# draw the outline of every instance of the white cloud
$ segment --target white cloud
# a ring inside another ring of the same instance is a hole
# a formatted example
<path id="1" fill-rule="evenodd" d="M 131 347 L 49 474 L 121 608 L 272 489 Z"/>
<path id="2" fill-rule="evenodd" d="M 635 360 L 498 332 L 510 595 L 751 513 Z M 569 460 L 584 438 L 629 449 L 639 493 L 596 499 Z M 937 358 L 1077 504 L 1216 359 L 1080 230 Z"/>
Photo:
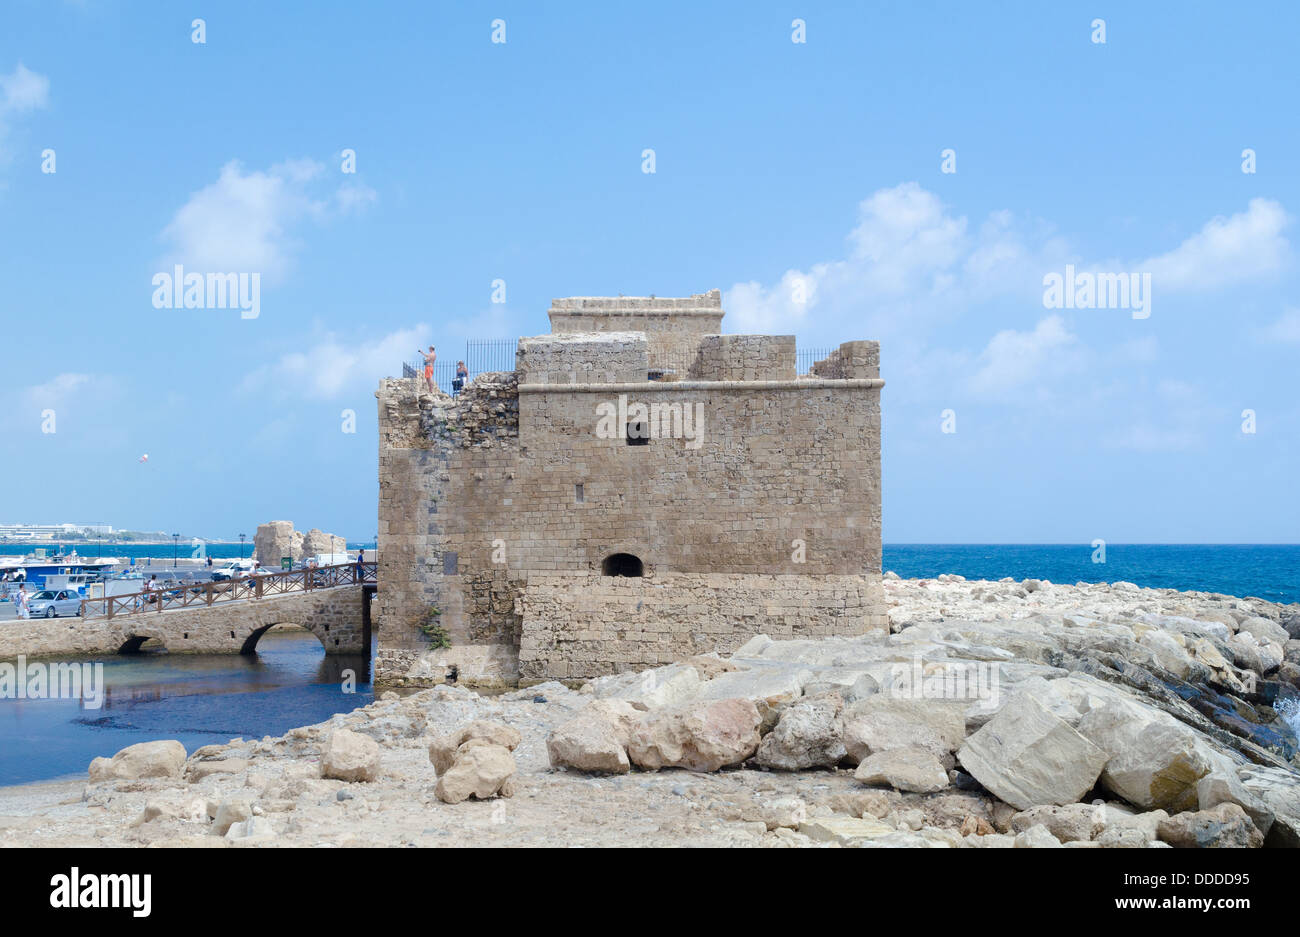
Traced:
<path id="1" fill-rule="evenodd" d="M 11 73 L 6 75 L 0 74 L 0 144 L 4 141 L 8 128 L 17 117 L 48 106 L 49 82 L 48 78 L 30 70 L 20 63 Z"/>
<path id="2" fill-rule="evenodd" d="M 34 408 L 55 408 L 62 405 L 75 395 L 78 390 L 90 384 L 92 378 L 89 374 L 67 372 L 60 374 L 47 382 L 27 388 L 23 395 L 25 403 Z"/>
<path id="3" fill-rule="evenodd" d="M 24 387 L 15 387 L 0 394 L 0 426 L 35 431 L 42 425 L 44 410 L 55 410 L 59 433 L 65 433 L 75 426 L 79 432 L 85 432 L 90 427 L 104 425 L 102 420 L 76 420 L 69 422 L 70 417 L 87 417 L 97 414 L 116 412 L 121 397 L 119 380 L 111 375 L 63 372 L 41 383 Z"/>
<path id="4" fill-rule="evenodd" d="M 997 298 L 1041 298 L 1043 273 L 1060 269 L 1067 260 L 1081 270 L 1136 270 L 1152 273 L 1153 290 L 1183 291 L 1218 287 L 1269 277 L 1290 265 L 1291 249 L 1284 232 L 1293 220 L 1276 200 L 1252 199 L 1244 212 L 1214 218 L 1172 250 L 1137 263 L 1114 260 L 1096 263 L 1071 258 L 1064 241 L 1040 223 L 1032 228 L 1004 210 L 992 212 L 973 233 L 966 218 L 952 214 L 936 195 L 911 182 L 877 191 L 858 205 L 858 222 L 846 239 L 846 256 L 787 271 L 771 287 L 754 280 L 734 284 L 725 297 L 729 326 L 738 331 L 786 332 L 838 322 L 854 324 L 856 331 L 882 339 L 911 335 L 939 321 L 958 317 L 972 305 Z"/>
<path id="5" fill-rule="evenodd" d="M 1291 220 L 1278 202 L 1255 198 L 1240 213 L 1212 219 L 1180 244 L 1141 263 L 1116 259 L 1099 264 L 1083 257 L 1046 223 L 996 210 L 975 226 L 915 183 L 880 190 L 862 202 L 842 257 L 789 270 L 769 285 L 754 281 L 735 284 L 724 298 L 730 330 L 800 333 L 802 339 L 865 337 L 882 340 L 883 369 L 894 411 L 929 413 L 931 407 L 1003 406 L 1005 424 L 986 414 L 981 416 L 983 431 L 1004 436 L 1028 417 L 1034 425 L 1071 425 L 1080 437 L 1111 448 L 1147 452 L 1171 452 L 1202 447 L 1229 419 L 1213 399 L 1167 372 L 1178 361 L 1165 353 L 1153 332 L 1130 325 L 1129 318 L 1047 313 L 1043 309 L 1043 276 L 1071 262 L 1077 270 L 1148 271 L 1154 292 L 1194 292 L 1227 285 L 1261 287 L 1293 263 L 1285 232 Z M 1300 342 L 1300 309 L 1291 308 L 1259 335 L 1275 342 Z M 794 290 L 803 287 L 807 302 L 794 302 Z"/>
<path id="6" fill-rule="evenodd" d="M 368 342 L 355 342 L 329 333 L 307 351 L 287 353 L 273 364 L 256 370 L 245 377 L 240 389 L 252 393 L 270 392 L 290 396 L 332 399 L 347 393 L 373 392 L 381 378 L 400 376 L 402 362 L 416 359 L 416 349 L 428 346 L 432 330 L 426 324 L 400 330 Z"/>
<path id="7" fill-rule="evenodd" d="M 49 82 L 48 78 L 32 71 L 19 63 L 13 72 L 8 75 L 0 75 L 0 115 L 17 114 L 45 107 L 48 102 Z"/>
<path id="8" fill-rule="evenodd" d="M 353 182 L 341 185 L 331 192 L 324 180 L 325 168 L 313 160 L 288 160 L 265 171 L 245 171 L 237 160 L 223 166 L 216 182 L 194 192 L 161 234 L 172 245 L 165 264 L 180 263 L 197 272 L 258 272 L 273 280 L 286 275 L 299 244 L 293 233 L 302 223 L 322 223 L 339 214 L 358 210 L 376 199 L 373 190 Z"/>
<path id="9" fill-rule="evenodd" d="M 1069 331 L 1060 315 L 1049 315 L 1038 322 L 1032 333 L 1008 329 L 997 333 L 990 341 L 980 356 L 978 369 L 969 380 L 969 388 L 977 394 L 993 396 L 1005 394 L 1050 374 L 1056 376 L 1075 370 L 1079 364 L 1077 337 Z"/>
<path id="10" fill-rule="evenodd" d="M 1187 290 L 1216 288 L 1277 273 L 1289 264 L 1291 246 L 1282 233 L 1290 224 L 1292 219 L 1277 201 L 1257 198 L 1249 202 L 1247 210 L 1227 217 L 1218 216 L 1206 223 L 1198 233 L 1186 239 L 1175 249 L 1142 262 L 1135 269 L 1152 273 L 1153 290 Z"/>
<path id="11" fill-rule="evenodd" d="M 755 281 L 735 284 L 727 293 L 725 308 L 740 331 L 783 332 L 794 329 L 813 311 L 831 315 L 848 304 L 944 290 L 943 272 L 952 267 L 967 249 L 966 220 L 947 215 L 938 197 L 912 182 L 880 190 L 859 204 L 857 225 L 848 235 L 848 257 L 815 264 L 806 271 L 794 269 L 785 272 L 778 285 L 767 289 Z"/>
<path id="12" fill-rule="evenodd" d="M 951 214 L 936 195 L 911 182 L 877 191 L 858 205 L 858 222 L 846 239 L 846 257 L 814 264 L 806 270 L 790 269 L 771 288 L 754 281 L 735 284 L 725 295 L 728 326 L 742 332 L 785 332 L 831 320 L 852 321 L 859 333 L 882 339 L 905 334 L 914 336 L 919 329 L 959 313 L 968 305 L 997 296 L 1021 295 L 1028 301 L 1037 294 L 1044 266 L 1064 254 L 1062 245 L 1042 230 L 1029 237 L 1006 210 L 991 213 L 972 234 L 967 218 Z"/>

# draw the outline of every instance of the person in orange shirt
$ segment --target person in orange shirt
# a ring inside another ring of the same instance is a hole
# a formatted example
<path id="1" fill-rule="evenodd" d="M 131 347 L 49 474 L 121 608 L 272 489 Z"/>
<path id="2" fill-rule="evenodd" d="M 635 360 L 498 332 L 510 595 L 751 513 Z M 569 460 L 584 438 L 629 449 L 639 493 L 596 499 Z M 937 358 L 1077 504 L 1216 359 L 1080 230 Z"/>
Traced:
<path id="1" fill-rule="evenodd" d="M 434 346 L 430 345 L 427 353 L 417 351 L 424 360 L 424 376 L 428 389 L 430 393 L 434 393 L 433 367 L 436 360 L 436 354 Z"/>

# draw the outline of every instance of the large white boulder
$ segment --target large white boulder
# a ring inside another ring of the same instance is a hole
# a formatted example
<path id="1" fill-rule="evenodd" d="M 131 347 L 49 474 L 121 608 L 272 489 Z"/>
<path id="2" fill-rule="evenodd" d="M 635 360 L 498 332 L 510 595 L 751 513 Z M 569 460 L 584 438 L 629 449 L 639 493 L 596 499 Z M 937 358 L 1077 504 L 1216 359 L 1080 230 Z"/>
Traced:
<path id="1" fill-rule="evenodd" d="M 370 782 L 378 779 L 380 766 L 380 746 L 371 738 L 349 730 L 340 728 L 333 732 L 321 756 L 319 776 L 352 782 Z"/>
<path id="2" fill-rule="evenodd" d="M 1248 618 L 1240 623 L 1238 627 L 1238 633 L 1247 633 L 1252 635 L 1261 643 L 1272 643 L 1282 646 L 1289 640 L 1290 636 L 1286 629 L 1276 622 L 1264 617 L 1257 616 Z"/>
<path id="3" fill-rule="evenodd" d="M 483 740 L 503 747 L 512 752 L 521 742 L 521 735 L 517 730 L 508 725 L 487 720 L 475 720 L 448 733 L 434 738 L 429 745 L 429 757 L 437 775 L 441 775 L 451 768 L 455 761 L 457 753 L 462 746 L 472 740 Z"/>
<path id="4" fill-rule="evenodd" d="M 1193 730 L 1164 713 L 1134 701 L 1112 700 L 1089 711 L 1080 721 L 1078 731 L 1107 754 L 1100 782 L 1107 790 L 1128 802 L 1146 810 L 1164 809 L 1172 813 L 1197 807 L 1196 783 L 1218 762 L 1218 757 Z"/>
<path id="5" fill-rule="evenodd" d="M 698 701 L 651 711 L 636 727 L 628 746 L 628 755 L 633 764 L 647 770 L 676 767 L 705 772 L 740 763 L 751 757 L 759 747 L 761 718 L 756 706 L 748 698 Z"/>
<path id="6" fill-rule="evenodd" d="M 163 740 L 135 744 L 119 751 L 111 758 L 94 758 L 89 767 L 89 781 L 95 781 L 179 777 L 183 770 L 187 755 L 184 746 L 177 740 Z"/>
<path id="7" fill-rule="evenodd" d="M 768 707 L 777 707 L 801 699 L 805 684 L 814 676 L 809 669 L 794 665 L 779 664 L 774 666 L 755 666 L 748 670 L 723 673 L 700 685 L 692 694 L 692 699 L 705 700 L 746 699 Z"/>
<path id="8" fill-rule="evenodd" d="M 584 687 L 584 692 L 589 690 L 597 699 L 623 699 L 642 710 L 680 703 L 692 697 L 700 687 L 702 681 L 699 671 L 693 666 L 681 662 L 662 667 L 595 678 Z"/>
<path id="9" fill-rule="evenodd" d="M 636 724 L 640 721 L 640 713 L 627 701 L 620 699 L 605 699 L 595 701 L 585 709 L 553 730 L 547 740 L 548 756 L 552 767 L 565 767 L 588 772 L 617 774 L 626 773 L 631 765 L 625 751 Z"/>
<path id="10" fill-rule="evenodd" d="M 802 699 L 784 708 L 774 728 L 762 740 L 755 759 L 760 766 L 785 770 L 803 770 L 816 767 L 833 767 L 845 758 L 843 728 L 840 717 L 843 707 L 842 699 L 838 694 L 828 693 L 820 696 Z"/>
<path id="11" fill-rule="evenodd" d="M 1176 848 L 1259 848 L 1263 843 L 1264 838 L 1241 807 L 1232 803 L 1224 803 L 1210 810 L 1182 812 L 1160 822 L 1158 828 L 1159 839 Z"/>
<path id="12" fill-rule="evenodd" d="M 843 713 L 844 743 L 849 760 L 856 763 L 875 753 L 903 748 L 918 747 L 924 748 L 946 765 L 952 764 L 952 753 L 961 745 L 965 735 L 965 702 L 937 699 L 899 697 L 883 692 L 852 703 Z"/>
<path id="13" fill-rule="evenodd" d="M 1016 696 L 988 723 L 967 739 L 958 752 L 957 759 L 968 773 L 1000 799 L 1022 810 L 1045 804 L 1066 804 L 1078 802 L 1094 785 L 1107 759 L 1106 752 L 1045 708 L 1030 695 L 1022 694 Z"/>
<path id="14" fill-rule="evenodd" d="M 1273 814 L 1273 821 L 1267 833 L 1266 845 L 1270 847 L 1300 848 L 1300 775 L 1286 769 L 1251 765 L 1242 769 L 1244 787 L 1252 795 L 1259 799 Z"/>
<path id="15" fill-rule="evenodd" d="M 948 774 L 936 757 L 924 748 L 914 747 L 879 752 L 863 760 L 855 771 L 855 779 L 866 784 L 877 785 L 886 785 L 899 791 L 927 794 L 943 790 L 950 785 Z"/>
<path id="16" fill-rule="evenodd" d="M 481 800 L 499 795 L 505 797 L 513 796 L 517 767 L 510 749 L 482 738 L 472 738 L 461 745 L 456 751 L 454 763 L 444 772 L 440 774 L 435 789 L 436 796 L 445 803 L 454 804 L 462 802 L 471 796 Z"/>

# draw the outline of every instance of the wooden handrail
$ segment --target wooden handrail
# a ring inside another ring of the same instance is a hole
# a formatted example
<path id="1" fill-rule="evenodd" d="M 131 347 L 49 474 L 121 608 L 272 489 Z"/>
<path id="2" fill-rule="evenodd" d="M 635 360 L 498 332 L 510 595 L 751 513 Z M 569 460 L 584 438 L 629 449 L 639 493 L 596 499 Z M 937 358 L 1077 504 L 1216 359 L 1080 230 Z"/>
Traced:
<path id="1" fill-rule="evenodd" d="M 195 582 L 125 594 L 81 599 L 79 613 L 82 618 L 127 615 L 202 605 L 209 608 L 217 601 L 230 601 L 344 586 L 377 582 L 377 562 L 357 562 L 320 567 L 247 574 L 221 581 Z M 99 606 L 102 610 L 88 615 L 88 606 Z"/>

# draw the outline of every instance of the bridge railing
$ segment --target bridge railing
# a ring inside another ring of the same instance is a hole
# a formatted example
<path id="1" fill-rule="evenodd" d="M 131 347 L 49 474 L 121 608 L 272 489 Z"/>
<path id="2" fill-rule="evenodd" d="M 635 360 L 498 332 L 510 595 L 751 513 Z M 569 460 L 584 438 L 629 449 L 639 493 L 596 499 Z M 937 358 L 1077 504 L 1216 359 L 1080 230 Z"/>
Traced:
<path id="1" fill-rule="evenodd" d="M 250 574 L 223 581 L 195 582 L 126 594 L 82 599 L 79 614 L 84 618 L 130 616 L 181 608 L 208 607 L 218 603 L 259 598 L 265 596 L 305 592 L 342 586 L 376 583 L 376 562 L 353 563 Z"/>

